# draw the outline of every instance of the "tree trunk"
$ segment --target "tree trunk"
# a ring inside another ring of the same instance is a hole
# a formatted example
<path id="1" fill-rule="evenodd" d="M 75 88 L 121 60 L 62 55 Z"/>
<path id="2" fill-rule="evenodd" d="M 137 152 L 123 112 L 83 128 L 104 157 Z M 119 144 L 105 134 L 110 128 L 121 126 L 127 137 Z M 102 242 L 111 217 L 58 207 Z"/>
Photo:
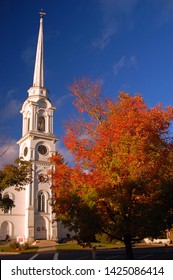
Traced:
<path id="1" fill-rule="evenodd" d="M 133 259 L 134 259 L 133 253 L 131 240 L 131 236 L 129 235 L 125 235 L 124 237 L 124 241 L 126 253 L 126 259 L 132 260 Z"/>

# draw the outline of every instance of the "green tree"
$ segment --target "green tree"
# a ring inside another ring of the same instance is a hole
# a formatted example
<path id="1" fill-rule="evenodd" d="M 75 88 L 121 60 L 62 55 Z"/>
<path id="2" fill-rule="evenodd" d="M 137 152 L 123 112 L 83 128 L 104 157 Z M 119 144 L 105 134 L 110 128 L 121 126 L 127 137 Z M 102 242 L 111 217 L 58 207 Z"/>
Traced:
<path id="1" fill-rule="evenodd" d="M 8 197 L 3 197 L 2 193 L 6 188 L 10 187 L 14 187 L 15 190 L 19 191 L 25 188 L 23 187 L 30 182 L 31 182 L 31 171 L 32 171 L 31 167 L 31 163 L 20 158 L 16 160 L 14 165 L 12 164 L 7 164 L 3 166 L 3 167 L 0 171 L 0 207 L 2 210 L 9 209 L 15 206 L 13 200 Z"/>

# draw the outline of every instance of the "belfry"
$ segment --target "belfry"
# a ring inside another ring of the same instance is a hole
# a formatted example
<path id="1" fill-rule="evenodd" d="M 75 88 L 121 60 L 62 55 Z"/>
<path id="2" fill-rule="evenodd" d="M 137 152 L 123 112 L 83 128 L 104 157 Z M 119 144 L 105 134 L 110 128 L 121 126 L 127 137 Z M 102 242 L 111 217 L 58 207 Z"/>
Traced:
<path id="1" fill-rule="evenodd" d="M 56 221 L 54 221 L 54 215 L 52 212 L 52 207 L 50 202 L 52 197 L 49 180 L 45 180 L 47 172 L 53 169 L 53 165 L 49 162 L 49 158 L 56 153 L 56 145 L 57 139 L 53 132 L 53 115 L 55 108 L 51 103 L 48 97 L 48 90 L 44 84 L 44 64 L 43 41 L 43 15 L 46 13 L 40 12 L 40 22 L 34 70 L 33 85 L 28 90 L 28 96 L 22 107 L 21 113 L 23 117 L 22 138 L 18 141 L 19 147 L 19 157 L 22 157 L 26 160 L 31 161 L 32 165 L 32 182 L 24 187 L 26 189 L 17 193 L 12 186 L 5 190 L 5 195 L 7 195 L 14 200 L 15 207 L 7 212 L 0 211 L 0 239 L 3 240 L 7 235 L 11 240 L 17 238 L 17 236 L 23 236 L 25 241 L 31 242 L 37 239 L 41 239 L 56 240 L 62 238 L 63 230 L 60 224 L 59 233 L 58 235 L 58 226 Z"/>

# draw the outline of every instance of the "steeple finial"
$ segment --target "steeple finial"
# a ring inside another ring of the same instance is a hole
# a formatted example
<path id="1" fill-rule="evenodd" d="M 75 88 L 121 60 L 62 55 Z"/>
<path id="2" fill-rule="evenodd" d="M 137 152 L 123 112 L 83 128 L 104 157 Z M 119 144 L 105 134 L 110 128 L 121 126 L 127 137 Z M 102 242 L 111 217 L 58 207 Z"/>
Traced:
<path id="1" fill-rule="evenodd" d="M 39 11 L 40 17 L 41 18 L 45 15 L 47 14 L 44 12 L 43 13 L 43 9 L 41 9 L 40 13 Z"/>
<path id="2" fill-rule="evenodd" d="M 33 85 L 35 87 L 44 87 L 44 64 L 43 47 L 43 17 L 46 13 L 41 10 L 39 13 L 40 15 L 40 25 L 38 38 L 37 47 L 36 56 L 34 72 Z"/>

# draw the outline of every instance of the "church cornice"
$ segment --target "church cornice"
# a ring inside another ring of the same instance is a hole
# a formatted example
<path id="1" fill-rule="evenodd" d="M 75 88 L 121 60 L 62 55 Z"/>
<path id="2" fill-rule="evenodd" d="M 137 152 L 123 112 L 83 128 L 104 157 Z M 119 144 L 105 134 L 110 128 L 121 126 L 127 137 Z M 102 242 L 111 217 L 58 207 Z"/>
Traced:
<path id="1" fill-rule="evenodd" d="M 54 106 L 53 107 L 49 98 L 41 95 L 31 95 L 33 96 L 29 96 L 25 101 L 20 112 L 20 113 L 24 114 L 26 111 L 27 113 L 29 109 L 30 111 L 31 106 L 34 106 L 38 108 L 38 109 L 42 109 L 43 108 L 42 107 L 39 107 L 39 102 L 45 102 L 46 106 L 45 109 L 44 107 L 43 109 L 48 110 L 48 109 L 53 111 L 57 108 Z"/>
<path id="2" fill-rule="evenodd" d="M 40 161 L 32 160 L 30 161 L 33 163 L 35 163 L 39 168 L 39 166 L 43 166 L 50 167 L 55 165 L 55 164 L 48 161 L 44 161 L 40 160 L 42 161 L 38 160 Z"/>
<path id="3" fill-rule="evenodd" d="M 26 133 L 17 143 L 18 144 L 20 144 L 27 139 L 30 138 L 34 140 L 38 139 L 39 141 L 39 139 L 42 140 L 47 140 L 55 142 L 59 139 L 55 136 L 56 135 L 50 133 L 46 133 L 34 131 L 30 131 Z"/>
<path id="4" fill-rule="evenodd" d="M 46 87 L 34 86 L 33 86 L 29 88 L 28 91 L 29 97 L 36 96 L 40 97 L 41 98 L 47 98 L 48 90 Z"/>

